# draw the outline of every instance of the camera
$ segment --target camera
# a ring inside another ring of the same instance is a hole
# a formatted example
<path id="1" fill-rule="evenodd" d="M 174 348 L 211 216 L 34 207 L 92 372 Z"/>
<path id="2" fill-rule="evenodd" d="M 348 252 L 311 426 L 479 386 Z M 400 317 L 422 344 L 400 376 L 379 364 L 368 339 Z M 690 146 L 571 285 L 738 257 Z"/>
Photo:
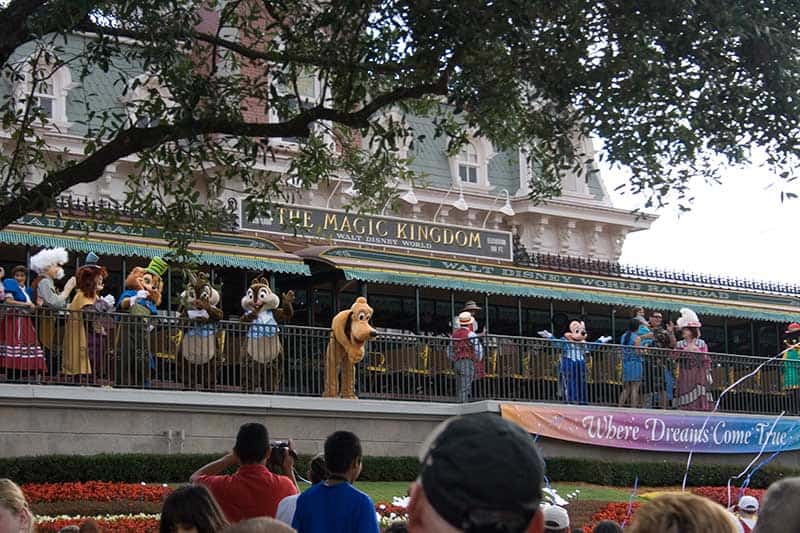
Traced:
<path id="1" fill-rule="evenodd" d="M 273 471 L 282 471 L 282 466 L 285 459 L 286 453 L 290 453 L 293 458 L 297 461 L 297 455 L 295 451 L 291 449 L 288 441 L 275 441 L 270 443 L 271 450 L 268 460 L 268 467 Z"/>

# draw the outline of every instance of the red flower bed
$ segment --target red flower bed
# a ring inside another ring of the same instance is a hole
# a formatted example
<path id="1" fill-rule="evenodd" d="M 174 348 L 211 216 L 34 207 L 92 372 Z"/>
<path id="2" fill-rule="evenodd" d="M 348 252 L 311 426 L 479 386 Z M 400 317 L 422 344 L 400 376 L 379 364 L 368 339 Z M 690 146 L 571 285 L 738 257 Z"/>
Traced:
<path id="1" fill-rule="evenodd" d="M 729 498 L 728 488 L 724 486 L 704 486 L 691 489 L 691 493 L 705 497 L 725 507 L 732 506 L 737 503 L 740 493 L 740 489 L 733 486 L 730 489 L 730 503 Z M 746 488 L 744 495 L 752 496 L 761 501 L 766 490 L 762 489 L 754 489 Z"/>
<path id="2" fill-rule="evenodd" d="M 159 530 L 159 521 L 153 518 L 125 518 L 127 519 L 105 520 L 95 520 L 95 522 L 104 533 L 157 533 Z M 61 528 L 72 525 L 80 526 L 86 519 L 62 519 L 46 522 L 38 523 L 35 530 L 39 533 L 57 533 Z"/>
<path id="3" fill-rule="evenodd" d="M 84 500 L 93 501 L 137 500 L 151 502 L 161 502 L 172 489 L 159 485 L 147 485 L 139 484 L 90 481 L 91 482 L 61 483 L 26 484 L 21 487 L 29 503 Z"/>
<path id="4" fill-rule="evenodd" d="M 634 501 L 631 506 L 631 512 L 630 516 L 628 515 L 629 503 L 614 502 L 609 504 L 604 508 L 593 515 L 591 523 L 583 527 L 584 533 L 592 533 L 594 527 L 600 522 L 604 520 L 612 520 L 620 524 L 626 522 L 630 522 L 635 512 L 642 504 Z"/>

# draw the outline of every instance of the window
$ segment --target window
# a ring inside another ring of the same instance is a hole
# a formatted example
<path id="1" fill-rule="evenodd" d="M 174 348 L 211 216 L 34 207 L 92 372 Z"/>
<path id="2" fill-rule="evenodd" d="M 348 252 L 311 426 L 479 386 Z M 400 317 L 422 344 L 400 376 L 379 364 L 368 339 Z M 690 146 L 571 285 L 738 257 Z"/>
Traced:
<path id="1" fill-rule="evenodd" d="M 463 147 L 461 151 L 458 155 L 458 166 L 459 178 L 463 183 L 476 184 L 478 183 L 478 156 L 475 147 L 470 143 Z"/>
<path id="2" fill-rule="evenodd" d="M 309 70 L 298 73 L 290 87 L 286 82 L 278 84 L 278 92 L 282 101 L 282 109 L 278 109 L 279 105 L 271 107 L 269 115 L 270 122 L 283 122 L 291 119 L 303 110 L 317 106 L 320 102 L 322 88 L 319 80 L 314 72 Z M 329 145 L 332 145 L 332 140 L 321 125 L 314 124 L 311 129 L 317 132 L 322 133 Z M 299 144 L 303 139 L 291 137 L 285 137 L 277 140 L 287 143 Z"/>
<path id="3" fill-rule="evenodd" d="M 168 89 L 162 85 L 158 76 L 151 74 L 143 74 L 131 80 L 127 94 L 122 99 L 126 107 L 131 124 L 136 127 L 141 128 L 154 127 L 160 124 L 168 115 L 170 108 L 174 107 L 174 103 L 171 99 L 171 95 Z"/>
<path id="4" fill-rule="evenodd" d="M 48 81 L 42 81 L 37 84 L 35 89 L 33 92 L 33 96 L 36 106 L 48 119 L 52 120 L 53 116 L 55 95 L 52 83 Z"/>
<path id="5" fill-rule="evenodd" d="M 30 58 L 22 63 L 19 71 L 21 75 L 18 82 L 14 84 L 14 96 L 15 104 L 20 113 L 24 112 L 29 100 L 31 109 L 36 111 L 41 119 L 40 125 L 68 128 L 69 124 L 66 115 L 66 101 L 69 89 L 73 87 L 69 68 L 65 66 L 56 67 L 49 63 L 41 61 L 35 66 Z"/>
<path id="6" fill-rule="evenodd" d="M 495 154 L 494 149 L 490 141 L 480 137 L 474 137 L 462 146 L 459 152 L 449 157 L 449 162 L 453 184 L 457 188 L 487 191 L 491 188 L 488 177 L 488 164 Z"/>

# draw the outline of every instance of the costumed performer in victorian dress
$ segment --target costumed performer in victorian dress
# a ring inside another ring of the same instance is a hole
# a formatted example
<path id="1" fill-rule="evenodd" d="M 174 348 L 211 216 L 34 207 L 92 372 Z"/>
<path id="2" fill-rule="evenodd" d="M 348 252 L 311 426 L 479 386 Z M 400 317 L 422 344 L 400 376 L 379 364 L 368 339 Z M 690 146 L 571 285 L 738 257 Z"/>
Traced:
<path id="1" fill-rule="evenodd" d="M 74 298 L 68 307 L 70 311 L 65 332 L 63 365 L 61 370 L 63 374 L 69 376 L 93 375 L 103 378 L 108 372 L 105 356 L 108 348 L 108 336 L 113 322 L 108 314 L 106 318 L 100 313 L 107 313 L 113 310 L 114 298 L 109 295 L 103 298 L 98 295 L 104 289 L 104 280 L 108 275 L 107 268 L 97 265 L 98 257 L 90 252 L 86 264 L 77 270 L 77 291 Z"/>
<path id="2" fill-rule="evenodd" d="M 7 309 L 0 320 L 0 366 L 13 371 L 32 372 L 46 372 L 47 368 L 43 351 L 39 345 L 33 322 L 30 313 L 35 309 L 34 296 L 26 286 L 27 268 L 21 265 L 12 269 L 12 279 L 4 279 L 5 303 L 13 308 Z"/>
<path id="3" fill-rule="evenodd" d="M 45 351 L 48 360 L 50 373 L 54 375 L 58 373 L 60 366 L 60 338 L 56 338 L 58 313 L 67 307 L 67 301 L 76 284 L 76 277 L 71 277 L 64 286 L 63 292 L 56 289 L 55 281 L 63 279 L 64 275 L 63 265 L 68 262 L 68 253 L 64 248 L 42 249 L 30 258 L 30 268 L 39 275 L 31 284 L 32 292 L 40 304 L 37 325 L 38 337 Z"/>
<path id="4" fill-rule="evenodd" d="M 711 374 L 711 361 L 706 343 L 700 338 L 700 331 L 701 323 L 696 315 L 691 309 L 681 308 L 681 316 L 677 321 L 677 326 L 681 331 L 683 339 L 676 344 L 676 351 L 673 357 L 677 359 L 679 372 L 678 381 L 678 392 L 674 400 L 677 409 L 706 411 L 711 410 L 713 403 L 713 398 L 708 388 L 713 382 Z"/>

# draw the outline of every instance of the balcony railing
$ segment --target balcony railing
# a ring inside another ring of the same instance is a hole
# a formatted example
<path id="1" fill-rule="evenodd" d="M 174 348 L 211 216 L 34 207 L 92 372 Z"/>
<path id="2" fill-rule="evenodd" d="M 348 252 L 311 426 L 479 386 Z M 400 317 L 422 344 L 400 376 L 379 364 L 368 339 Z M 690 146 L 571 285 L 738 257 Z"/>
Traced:
<path id="1" fill-rule="evenodd" d="M 225 321 L 204 324 L 190 319 L 91 312 L 26 311 L 19 307 L 0 307 L 0 380 L 9 383 L 30 383 L 279 394 L 318 397 L 323 391 L 325 350 L 331 333 L 325 328 L 280 325 L 277 330 L 266 328 L 279 342 L 256 343 L 249 322 Z M 712 353 L 706 355 L 669 350 L 588 344 L 574 351 L 568 344 L 536 338 L 488 336 L 479 339 L 485 354 L 481 367 L 460 398 L 554 402 L 571 401 L 596 405 L 618 405 L 625 372 L 636 370 L 638 357 L 642 362 L 639 407 L 707 410 L 726 387 L 766 362 L 765 358 Z M 381 333 L 367 344 L 367 355 L 356 371 L 356 394 L 362 398 L 444 402 L 458 401 L 459 379 L 448 356 L 452 344 L 450 338 Z M 719 406 L 725 412 L 800 414 L 800 360 L 769 360 L 760 370 L 725 395 Z M 563 359 L 580 351 L 586 373 L 579 362 L 577 373 L 565 374 Z M 706 401 L 696 399 L 703 393 L 709 393 Z"/>
<path id="2" fill-rule="evenodd" d="M 703 273 L 688 272 L 637 265 L 631 265 L 589 258 L 528 252 L 518 239 L 515 239 L 515 263 L 522 266 L 593 275 L 600 275 L 651 281 L 687 284 L 697 286 L 749 291 L 774 294 L 800 296 L 800 285 L 788 283 L 740 278 Z"/>

